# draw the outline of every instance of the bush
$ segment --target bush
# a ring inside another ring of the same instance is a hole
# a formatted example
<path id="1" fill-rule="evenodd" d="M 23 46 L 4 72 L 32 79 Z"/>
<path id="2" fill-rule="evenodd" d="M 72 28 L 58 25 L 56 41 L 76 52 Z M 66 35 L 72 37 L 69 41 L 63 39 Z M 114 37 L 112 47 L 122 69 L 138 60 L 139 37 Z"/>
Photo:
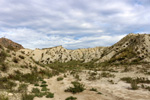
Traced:
<path id="1" fill-rule="evenodd" d="M 135 90 L 139 89 L 138 88 L 136 80 L 132 80 L 131 85 L 131 89 Z"/>
<path id="2" fill-rule="evenodd" d="M 49 85 L 45 84 L 43 84 L 39 87 L 47 87 Z"/>
<path id="3" fill-rule="evenodd" d="M 53 98 L 54 97 L 54 93 L 48 92 L 46 96 L 46 98 Z"/>
<path id="4" fill-rule="evenodd" d="M 72 82 L 72 83 L 74 87 L 69 87 L 69 88 L 64 91 L 66 92 L 72 92 L 73 94 L 81 92 L 85 90 L 84 85 L 76 81 Z"/>
<path id="5" fill-rule="evenodd" d="M 32 91 L 32 93 L 40 93 L 40 90 L 37 88 L 33 88 Z"/>
<path id="6" fill-rule="evenodd" d="M 97 89 L 95 88 L 91 88 L 90 91 L 94 91 L 97 92 Z"/>
<path id="7" fill-rule="evenodd" d="M 33 100 L 35 96 L 30 94 L 24 93 L 26 94 L 22 94 L 22 100 Z"/>
<path id="8" fill-rule="evenodd" d="M 1 51 L 0 54 L 0 63 L 3 63 L 6 57 L 7 57 L 7 53 L 3 51 Z"/>
<path id="9" fill-rule="evenodd" d="M 127 82 L 127 83 L 131 83 L 133 80 L 136 81 L 137 85 L 139 83 L 145 83 L 150 84 L 150 80 L 148 78 L 140 77 L 141 78 L 138 77 L 133 79 L 130 77 L 124 77 L 122 78 L 121 79 L 121 80 Z"/>
<path id="10" fill-rule="evenodd" d="M 8 97 L 2 94 L 0 94 L 0 100 L 8 100 Z"/>
<path id="11" fill-rule="evenodd" d="M 39 84 L 37 83 L 35 83 L 34 86 L 39 86 Z"/>
<path id="12" fill-rule="evenodd" d="M 103 94 L 100 92 L 96 93 L 99 94 Z"/>
<path id="13" fill-rule="evenodd" d="M 19 60 L 15 57 L 14 56 L 13 61 L 14 63 L 18 63 Z"/>
<path id="14" fill-rule="evenodd" d="M 1 78 L 0 79 L 0 89 L 11 89 L 17 85 L 15 82 L 8 80 L 8 78 L 7 77 L 3 77 Z"/>
<path id="15" fill-rule="evenodd" d="M 19 58 L 24 59 L 25 57 L 21 55 L 19 55 Z"/>
<path id="16" fill-rule="evenodd" d="M 103 77 L 109 78 L 110 77 L 116 77 L 114 76 L 116 75 L 105 72 L 102 72 L 101 75 Z"/>
<path id="17" fill-rule="evenodd" d="M 42 83 L 43 84 L 45 84 L 47 82 L 43 80 Z"/>
<path id="18" fill-rule="evenodd" d="M 71 96 L 69 97 L 68 97 L 64 100 L 76 100 L 78 98 Z"/>
<path id="19" fill-rule="evenodd" d="M 49 89 L 45 87 L 42 87 L 41 91 L 48 91 Z"/>
<path id="20" fill-rule="evenodd" d="M 25 93 L 26 93 L 28 85 L 26 84 L 20 84 L 18 88 L 18 92 Z"/>
<path id="21" fill-rule="evenodd" d="M 35 97 L 42 97 L 47 94 L 44 92 L 45 93 L 41 92 L 39 93 L 35 93 Z"/>
<path id="22" fill-rule="evenodd" d="M 131 77 L 125 77 L 121 78 L 121 80 L 127 82 L 127 83 L 131 83 L 132 79 Z"/>
<path id="23" fill-rule="evenodd" d="M 7 71 L 9 67 L 4 63 L 2 63 L 1 67 L 0 65 L 0 70 L 4 72 L 6 72 Z"/>
<path id="24" fill-rule="evenodd" d="M 57 81 L 59 81 L 63 80 L 63 77 L 59 77 L 58 76 Z"/>

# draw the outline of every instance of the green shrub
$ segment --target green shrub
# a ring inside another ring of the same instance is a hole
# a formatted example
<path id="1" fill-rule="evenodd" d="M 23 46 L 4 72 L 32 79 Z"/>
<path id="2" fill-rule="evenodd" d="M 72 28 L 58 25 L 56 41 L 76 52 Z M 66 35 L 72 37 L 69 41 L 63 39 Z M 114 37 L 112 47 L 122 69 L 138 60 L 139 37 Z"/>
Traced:
<path id="1" fill-rule="evenodd" d="M 59 77 L 58 76 L 57 81 L 59 81 L 63 80 L 63 77 Z"/>
<path id="2" fill-rule="evenodd" d="M 85 90 L 84 85 L 76 81 L 72 82 L 72 83 L 74 87 L 70 87 L 65 90 L 65 92 L 72 92 L 73 94 L 81 92 Z"/>
<path id="3" fill-rule="evenodd" d="M 95 88 L 91 88 L 90 91 L 94 91 L 97 92 L 97 89 Z"/>
<path id="4" fill-rule="evenodd" d="M 20 60 L 15 57 L 13 59 L 14 64 L 15 63 L 18 63 L 19 61 Z"/>
<path id="5" fill-rule="evenodd" d="M 102 72 L 101 75 L 103 77 L 109 78 L 110 77 L 116 77 L 114 76 L 116 75 L 105 72 Z"/>
<path id="6" fill-rule="evenodd" d="M 33 100 L 35 96 L 30 94 L 25 93 L 23 94 L 22 95 L 22 100 Z"/>
<path id="7" fill-rule="evenodd" d="M 35 93 L 35 97 L 42 97 L 46 95 L 46 92 L 42 92 L 38 93 Z"/>
<path id="8" fill-rule="evenodd" d="M 132 80 L 131 85 L 131 89 L 135 90 L 139 89 L 138 88 L 136 80 Z"/>
<path id="9" fill-rule="evenodd" d="M 121 80 L 127 82 L 127 83 L 131 83 L 132 79 L 131 77 L 125 77 L 121 78 Z"/>
<path id="10" fill-rule="evenodd" d="M 46 98 L 53 98 L 54 97 L 54 93 L 48 92 L 46 96 Z"/>
<path id="11" fill-rule="evenodd" d="M 19 58 L 24 59 L 25 57 L 21 55 L 19 55 Z"/>
<path id="12" fill-rule="evenodd" d="M 33 88 L 32 91 L 32 93 L 40 93 L 40 90 L 37 88 Z"/>
<path id="13" fill-rule="evenodd" d="M 96 93 L 99 94 L 103 94 L 100 92 Z"/>
<path id="14" fill-rule="evenodd" d="M 141 78 L 138 77 L 133 79 L 130 77 L 124 77 L 122 78 L 121 79 L 121 80 L 127 82 L 127 83 L 131 83 L 133 80 L 136 81 L 137 85 L 139 83 L 145 83 L 150 84 L 150 80 L 148 78 L 140 77 Z"/>
<path id="15" fill-rule="evenodd" d="M 47 91 L 50 90 L 46 87 L 42 87 L 41 91 Z"/>
<path id="16" fill-rule="evenodd" d="M 15 73 L 15 75 L 9 75 L 9 77 L 13 80 L 17 80 L 21 82 L 26 82 L 27 83 L 34 84 L 38 82 L 39 81 L 39 77 L 37 77 L 41 74 L 40 73 L 36 73 L 32 72 L 33 73 L 22 74 L 24 73 Z"/>
<path id="17" fill-rule="evenodd" d="M 80 80 L 80 78 L 78 74 L 76 74 L 75 77 L 75 79 Z"/>
<path id="18" fill-rule="evenodd" d="M 0 63 L 3 63 L 7 56 L 7 53 L 3 51 L 1 51 L 0 54 Z"/>
<path id="19" fill-rule="evenodd" d="M 65 73 L 64 75 L 65 79 L 67 76 Z"/>
<path id="20" fill-rule="evenodd" d="M 9 45 L 7 48 L 10 50 L 14 50 L 13 51 L 15 50 L 13 46 Z"/>
<path id="21" fill-rule="evenodd" d="M 47 87 L 49 85 L 45 84 L 41 84 L 43 85 L 40 85 L 40 87 Z"/>
<path id="22" fill-rule="evenodd" d="M 16 83 L 10 80 L 6 77 L 2 77 L 1 79 L 0 77 L 0 89 L 11 89 L 17 85 Z"/>
<path id="23" fill-rule="evenodd" d="M 76 100 L 78 98 L 71 96 L 69 97 L 68 97 L 64 100 Z"/>
<path id="24" fill-rule="evenodd" d="M 25 93 L 26 93 L 28 85 L 26 84 L 20 84 L 18 88 L 18 92 Z"/>
<path id="25" fill-rule="evenodd" d="M 37 83 L 35 83 L 34 86 L 39 86 L 39 84 Z"/>
<path id="26" fill-rule="evenodd" d="M 4 72 L 8 72 L 6 71 L 10 68 L 6 65 L 8 64 L 2 63 L 2 65 L 0 65 L 0 70 Z"/>
<path id="27" fill-rule="evenodd" d="M 43 80 L 42 83 L 43 84 L 45 84 L 47 82 Z"/>

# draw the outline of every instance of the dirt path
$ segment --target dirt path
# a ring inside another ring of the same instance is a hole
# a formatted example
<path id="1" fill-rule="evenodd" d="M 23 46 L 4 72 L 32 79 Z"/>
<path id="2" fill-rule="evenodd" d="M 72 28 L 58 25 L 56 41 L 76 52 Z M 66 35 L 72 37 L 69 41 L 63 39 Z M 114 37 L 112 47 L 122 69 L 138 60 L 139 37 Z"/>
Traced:
<path id="1" fill-rule="evenodd" d="M 87 75 L 84 73 L 82 73 L 79 75 L 81 79 L 80 83 L 82 83 L 86 86 L 84 87 L 87 89 L 80 93 L 74 94 L 68 92 L 64 92 L 65 88 L 66 89 L 70 86 L 72 86 L 71 82 L 76 80 L 75 79 L 73 76 L 69 75 L 61 81 L 57 81 L 57 78 L 60 76 L 56 76 L 46 80 L 48 85 L 48 87 L 50 90 L 50 92 L 54 93 L 54 98 L 48 98 L 42 97 L 44 98 L 37 98 L 37 97 L 33 100 L 64 100 L 68 97 L 73 96 L 73 97 L 77 97 L 77 100 L 149 100 L 150 96 L 150 92 L 147 90 L 137 89 L 139 90 L 130 90 L 130 84 L 126 83 L 122 81 L 120 81 L 120 77 L 129 76 L 133 76 L 132 73 L 128 73 L 114 74 L 117 75 L 113 78 L 111 78 L 109 79 L 118 80 L 116 84 L 112 84 L 108 82 L 109 78 L 104 78 L 94 81 L 88 81 L 87 79 Z M 99 92 L 91 91 L 89 90 L 92 88 L 98 89 L 96 90 Z M 98 92 L 102 93 L 103 94 L 98 94 Z M 134 75 L 136 75 L 135 73 Z"/>
<path id="2" fill-rule="evenodd" d="M 74 78 L 71 76 L 67 76 L 69 77 L 65 78 L 61 81 L 57 81 L 57 76 L 54 76 L 56 77 L 51 77 L 53 78 L 49 79 L 46 80 L 48 84 L 48 87 L 53 94 L 54 92 L 54 98 L 48 98 L 42 97 L 44 98 L 37 98 L 37 97 L 33 100 L 64 100 L 68 97 L 71 96 L 77 97 L 77 100 L 122 100 L 124 99 L 120 99 L 116 97 L 109 93 L 106 93 L 108 92 L 100 89 L 102 88 L 96 87 L 93 88 L 97 88 L 98 91 L 102 93 L 103 94 L 98 94 L 98 93 L 94 91 L 90 91 L 89 88 L 90 90 L 93 86 L 88 85 L 90 84 L 85 84 L 86 90 L 80 93 L 74 94 L 66 92 L 63 91 L 68 87 L 71 86 L 71 81 L 74 81 Z"/>

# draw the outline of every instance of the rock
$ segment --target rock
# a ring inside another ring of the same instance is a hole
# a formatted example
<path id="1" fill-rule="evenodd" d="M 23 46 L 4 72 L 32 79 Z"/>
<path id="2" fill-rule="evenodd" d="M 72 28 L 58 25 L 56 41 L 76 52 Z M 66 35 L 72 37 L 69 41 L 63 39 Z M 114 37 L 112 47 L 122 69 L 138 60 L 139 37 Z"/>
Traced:
<path id="1" fill-rule="evenodd" d="M 13 96 L 13 94 L 12 93 L 8 93 L 8 96 Z"/>

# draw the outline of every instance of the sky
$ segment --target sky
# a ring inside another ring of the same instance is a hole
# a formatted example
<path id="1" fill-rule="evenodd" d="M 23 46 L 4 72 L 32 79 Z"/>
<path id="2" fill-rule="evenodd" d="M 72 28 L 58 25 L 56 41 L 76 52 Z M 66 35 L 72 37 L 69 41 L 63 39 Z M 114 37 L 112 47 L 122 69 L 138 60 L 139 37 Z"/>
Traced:
<path id="1" fill-rule="evenodd" d="M 130 33 L 150 33 L 150 0 L 0 0 L 0 37 L 5 37 L 23 45 L 26 48 L 34 49 L 37 48 L 45 48 L 57 46 L 61 45 L 68 49 L 89 48 L 99 46 L 111 46 L 117 42 L 125 36 Z"/>

